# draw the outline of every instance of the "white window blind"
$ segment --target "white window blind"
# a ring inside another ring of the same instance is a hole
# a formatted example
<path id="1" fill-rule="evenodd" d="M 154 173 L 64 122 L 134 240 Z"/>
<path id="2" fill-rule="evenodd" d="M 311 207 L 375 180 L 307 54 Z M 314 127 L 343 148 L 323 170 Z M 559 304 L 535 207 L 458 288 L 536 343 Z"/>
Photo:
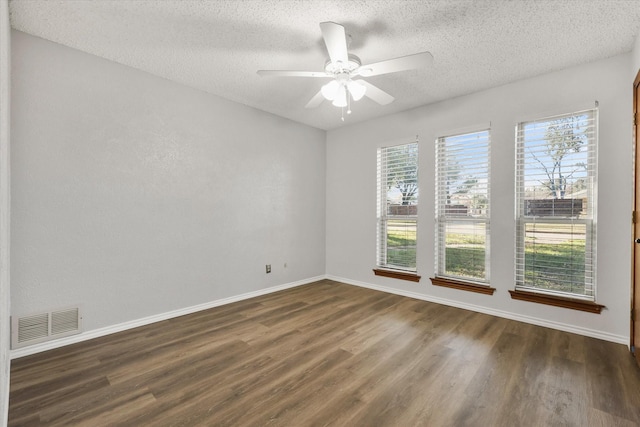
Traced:
<path id="1" fill-rule="evenodd" d="M 417 223 L 418 193 L 418 141 L 412 143 L 388 147 L 379 148 L 377 154 L 377 167 L 378 171 L 377 190 L 377 216 L 378 220 L 377 245 L 377 267 L 412 271 L 416 271 Z"/>
<path id="2" fill-rule="evenodd" d="M 520 123 L 517 128 L 516 188 L 517 229 L 516 238 L 516 288 L 554 294 L 561 294 L 595 300 L 595 271 L 596 249 L 595 232 L 596 194 L 597 109 Z"/>
<path id="3" fill-rule="evenodd" d="M 478 132 L 442 137 L 437 140 L 436 149 L 436 276 L 445 277 L 486 284 L 489 282 L 490 214 L 490 134 L 488 129 Z"/>

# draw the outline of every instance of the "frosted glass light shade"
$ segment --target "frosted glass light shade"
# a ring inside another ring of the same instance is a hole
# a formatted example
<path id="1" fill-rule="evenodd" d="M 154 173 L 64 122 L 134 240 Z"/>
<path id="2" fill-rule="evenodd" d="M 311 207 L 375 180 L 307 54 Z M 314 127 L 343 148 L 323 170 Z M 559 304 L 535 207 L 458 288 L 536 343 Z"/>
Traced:
<path id="1" fill-rule="evenodd" d="M 339 87 L 340 86 L 336 80 L 333 80 L 321 87 L 321 92 L 324 98 L 328 100 L 332 101 L 337 98 L 335 97 L 338 95 L 338 91 Z"/>
<path id="2" fill-rule="evenodd" d="M 347 86 L 350 93 L 353 98 L 354 102 L 359 100 L 365 95 L 366 91 L 366 87 L 363 85 L 358 81 L 356 81 L 350 80 Z"/>
<path id="3" fill-rule="evenodd" d="M 333 100 L 332 104 L 337 107 L 346 107 L 347 105 L 347 91 L 345 86 L 343 85 L 339 85 L 336 98 Z"/>

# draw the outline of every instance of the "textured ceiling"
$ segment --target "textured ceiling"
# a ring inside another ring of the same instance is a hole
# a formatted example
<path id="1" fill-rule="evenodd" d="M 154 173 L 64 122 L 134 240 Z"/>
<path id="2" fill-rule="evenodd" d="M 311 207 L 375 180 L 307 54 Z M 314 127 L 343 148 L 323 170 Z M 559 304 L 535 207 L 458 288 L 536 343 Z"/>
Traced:
<path id="1" fill-rule="evenodd" d="M 343 0 L 251 1 L 102 0 L 82 1 L 60 0 L 12 0 L 10 6 L 12 27 L 18 30 L 99 56 L 299 122 L 326 130 L 342 126 L 340 109 L 325 101 L 318 109 L 310 110 L 303 108 L 325 81 L 320 79 L 260 77 L 255 72 L 260 69 L 322 70 L 327 56 L 319 26 L 320 21 L 333 21 L 344 25 L 352 40 L 349 51 L 368 63 L 429 50 L 436 61 L 430 68 L 372 77 L 366 79 L 397 98 L 392 104 L 381 106 L 366 98 L 354 104 L 345 124 L 361 121 L 493 87 L 559 69 L 629 52 L 640 29 L 640 2 L 611 0 L 528 0 L 444 1 Z"/>

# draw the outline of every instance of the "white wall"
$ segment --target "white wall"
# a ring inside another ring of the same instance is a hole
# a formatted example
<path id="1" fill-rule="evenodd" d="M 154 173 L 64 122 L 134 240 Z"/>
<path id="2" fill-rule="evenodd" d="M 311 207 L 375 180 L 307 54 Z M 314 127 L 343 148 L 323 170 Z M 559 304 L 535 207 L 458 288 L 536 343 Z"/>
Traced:
<path id="1" fill-rule="evenodd" d="M 382 287 L 388 290 L 519 319 L 616 341 L 627 343 L 629 334 L 630 254 L 630 221 L 632 186 L 631 131 L 629 112 L 631 93 L 628 77 L 631 57 L 629 54 L 545 75 L 496 88 L 331 131 L 327 134 L 327 275 L 355 284 Z M 512 300 L 507 290 L 514 288 L 513 252 L 514 248 L 514 127 L 518 121 L 574 111 L 579 108 L 593 107 L 595 99 L 600 102 L 599 184 L 597 301 L 607 307 L 600 315 Z M 491 122 L 492 154 L 491 285 L 497 289 L 493 297 L 433 286 L 428 279 L 434 275 L 434 191 L 435 139 L 449 131 L 483 125 Z M 418 272 L 422 277 L 421 283 L 416 283 L 374 276 L 372 270 L 375 265 L 376 237 L 376 149 L 398 139 L 418 134 L 420 141 L 420 195 L 418 243 Z"/>
<path id="2" fill-rule="evenodd" d="M 12 174 L 12 267 L 11 309 L 14 316 L 77 304 L 83 305 L 85 330 L 89 331 L 284 284 L 320 277 L 325 273 L 325 133 L 320 131 L 26 34 L 13 31 Z M 266 263 L 272 264 L 273 272 L 265 275 Z"/>
<path id="3" fill-rule="evenodd" d="M 9 110 L 10 80 L 10 29 L 8 0 L 0 0 L 0 426 L 6 425 L 8 412 L 10 364 L 9 344 L 10 336 L 10 302 L 9 259 L 9 219 L 10 205 L 9 182 L 9 127 L 10 117 Z"/>

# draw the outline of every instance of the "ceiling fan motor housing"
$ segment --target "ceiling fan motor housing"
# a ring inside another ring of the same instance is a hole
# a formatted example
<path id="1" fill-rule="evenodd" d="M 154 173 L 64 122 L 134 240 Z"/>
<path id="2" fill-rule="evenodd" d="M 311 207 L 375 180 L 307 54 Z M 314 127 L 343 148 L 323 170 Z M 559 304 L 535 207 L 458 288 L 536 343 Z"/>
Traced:
<path id="1" fill-rule="evenodd" d="M 352 54 L 348 54 L 348 62 L 344 63 L 340 61 L 336 62 L 332 62 L 330 59 L 326 61 L 325 66 L 325 72 L 336 75 L 340 74 L 345 73 L 349 74 L 353 72 L 361 66 L 361 62 L 360 58 Z"/>

